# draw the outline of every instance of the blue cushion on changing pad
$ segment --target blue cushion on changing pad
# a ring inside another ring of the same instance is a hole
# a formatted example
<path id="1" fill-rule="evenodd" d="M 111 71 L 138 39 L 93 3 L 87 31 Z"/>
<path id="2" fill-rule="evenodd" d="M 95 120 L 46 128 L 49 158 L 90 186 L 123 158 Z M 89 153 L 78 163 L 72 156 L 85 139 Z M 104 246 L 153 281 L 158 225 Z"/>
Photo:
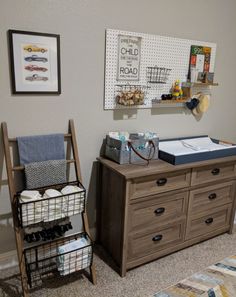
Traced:
<path id="1" fill-rule="evenodd" d="M 58 160 L 65 159 L 64 138 L 64 134 L 53 134 L 49 135 L 42 135 L 32 136 L 18 137 L 17 139 L 19 152 L 20 164 L 23 165 L 35 162 L 51 160 Z"/>

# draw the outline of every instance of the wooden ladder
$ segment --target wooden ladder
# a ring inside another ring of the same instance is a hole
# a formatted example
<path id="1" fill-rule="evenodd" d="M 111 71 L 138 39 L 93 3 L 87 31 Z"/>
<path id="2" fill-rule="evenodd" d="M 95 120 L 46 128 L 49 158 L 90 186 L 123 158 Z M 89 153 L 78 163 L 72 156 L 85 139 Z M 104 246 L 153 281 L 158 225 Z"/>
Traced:
<path id="1" fill-rule="evenodd" d="M 9 190 L 12 211 L 13 219 L 13 225 L 15 236 L 21 279 L 23 295 L 24 297 L 28 297 L 29 295 L 28 280 L 26 270 L 25 260 L 24 253 L 24 236 L 22 227 L 20 225 L 17 212 L 17 208 L 16 193 L 17 195 L 16 186 L 14 180 L 14 172 L 24 170 L 24 166 L 13 166 L 12 154 L 11 153 L 10 148 L 13 144 L 17 142 L 16 138 L 9 138 L 8 135 L 7 125 L 4 121 L 1 125 L 2 131 L 3 141 L 5 156 Z M 69 175 L 69 171 L 70 163 L 73 163 L 75 167 L 76 179 L 82 183 L 82 180 L 80 164 L 76 138 L 74 124 L 73 120 L 69 120 L 69 126 L 68 133 L 64 134 L 64 138 L 67 143 L 67 148 L 66 157 L 68 165 L 67 168 L 67 176 Z M 86 209 L 82 213 L 82 218 L 84 230 L 90 237 L 90 233 Z M 93 262 L 90 268 L 90 272 L 92 283 L 96 285 L 96 274 Z M 73 155 L 73 159 L 70 158 L 71 154 L 71 148 Z"/>

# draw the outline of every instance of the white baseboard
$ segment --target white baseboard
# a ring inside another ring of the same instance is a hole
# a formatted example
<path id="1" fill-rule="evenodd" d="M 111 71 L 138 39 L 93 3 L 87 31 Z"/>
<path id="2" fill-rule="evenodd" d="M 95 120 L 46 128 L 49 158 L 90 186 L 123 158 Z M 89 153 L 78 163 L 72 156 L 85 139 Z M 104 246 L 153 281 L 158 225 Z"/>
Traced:
<path id="1" fill-rule="evenodd" d="M 0 255 L 0 270 L 9 268 L 13 267 L 18 266 L 18 259 L 16 250 L 14 250 L 1 254 Z"/>
<path id="2" fill-rule="evenodd" d="M 92 240 L 95 240 L 96 238 L 96 228 L 90 228 L 90 232 Z"/>

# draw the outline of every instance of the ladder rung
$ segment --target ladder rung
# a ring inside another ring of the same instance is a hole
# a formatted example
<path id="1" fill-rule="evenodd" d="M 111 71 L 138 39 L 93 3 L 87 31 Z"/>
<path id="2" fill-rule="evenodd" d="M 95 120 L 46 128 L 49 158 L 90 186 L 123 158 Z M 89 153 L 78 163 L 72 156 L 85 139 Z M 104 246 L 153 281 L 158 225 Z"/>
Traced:
<path id="1" fill-rule="evenodd" d="M 12 169 L 12 171 L 19 171 L 24 170 L 25 167 L 23 166 L 14 166 Z M 71 160 L 67 160 L 67 163 L 75 163 L 75 160 L 73 159 L 69 159 Z"/>
<path id="2" fill-rule="evenodd" d="M 71 138 L 72 135 L 69 133 L 65 134 L 64 133 L 64 138 L 67 139 L 67 138 Z M 17 138 L 9 138 L 8 141 L 11 142 L 17 142 Z"/>

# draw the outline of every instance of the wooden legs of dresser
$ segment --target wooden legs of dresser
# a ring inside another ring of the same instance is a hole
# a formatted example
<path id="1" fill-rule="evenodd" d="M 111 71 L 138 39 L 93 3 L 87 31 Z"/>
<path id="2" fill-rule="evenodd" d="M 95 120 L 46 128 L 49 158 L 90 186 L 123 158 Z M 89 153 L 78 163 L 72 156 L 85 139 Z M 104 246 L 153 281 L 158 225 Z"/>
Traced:
<path id="1" fill-rule="evenodd" d="M 129 207 L 129 203 L 130 187 L 131 183 L 130 181 L 126 181 L 125 190 L 124 188 L 125 199 L 123 199 L 122 204 L 122 226 L 123 230 L 122 239 L 122 251 L 121 266 L 120 273 L 121 277 L 125 277 L 127 269 L 126 270 L 127 256 L 128 249 L 127 251 L 128 241 L 128 232 L 129 228 L 128 224 L 129 218 L 128 219 Z"/>
<path id="2" fill-rule="evenodd" d="M 233 204 L 231 217 L 230 224 L 230 230 L 227 232 L 230 234 L 234 234 L 232 233 L 236 232 L 236 224 L 234 224 L 234 221 L 236 217 L 236 182 L 234 182 L 234 195 Z"/>
<path id="3" fill-rule="evenodd" d="M 234 220 L 232 220 L 229 231 L 228 230 L 228 234 L 234 234 L 232 233 L 236 232 L 236 225 L 234 224 Z M 234 215 L 231 216 L 234 218 Z"/>
<path id="4" fill-rule="evenodd" d="M 121 277 L 125 277 L 126 275 L 127 270 L 126 269 L 125 267 L 121 267 L 120 270 L 120 275 Z"/>

